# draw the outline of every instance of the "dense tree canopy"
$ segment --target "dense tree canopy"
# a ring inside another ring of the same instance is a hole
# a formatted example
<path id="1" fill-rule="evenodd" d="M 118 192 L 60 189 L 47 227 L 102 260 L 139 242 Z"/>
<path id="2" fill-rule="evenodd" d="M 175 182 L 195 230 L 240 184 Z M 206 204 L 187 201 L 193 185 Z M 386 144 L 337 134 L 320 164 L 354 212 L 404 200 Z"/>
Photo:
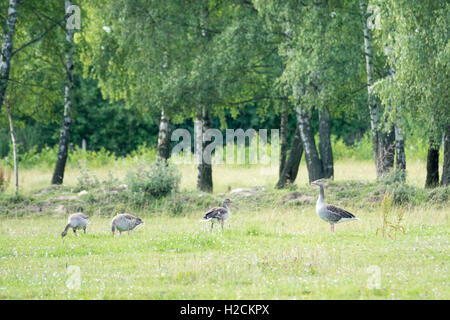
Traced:
<path id="1" fill-rule="evenodd" d="M 394 163 L 392 144 L 396 144 L 397 164 L 403 158 L 399 153 L 413 132 L 430 142 L 430 152 L 434 152 L 449 134 L 449 62 L 448 25 L 450 10 L 448 1 L 365 0 L 361 1 L 313 0 L 296 1 L 256 0 L 161 1 L 157 0 L 71 1 L 81 9 L 81 30 L 75 30 L 74 35 L 71 145 L 80 145 L 84 138 L 90 150 L 104 148 L 123 156 L 141 145 L 156 145 L 161 114 L 175 126 L 187 127 L 192 133 L 195 120 L 216 128 L 283 128 L 285 152 L 292 141 L 303 146 L 311 179 L 322 175 L 332 177 L 334 173 L 326 173 L 326 167 L 333 165 L 331 140 L 340 139 L 351 145 L 367 132 L 372 132 L 377 173 L 389 172 Z M 64 87 L 67 83 L 67 66 L 66 15 L 60 1 L 11 1 L 0 2 L 0 30 L 3 51 L 0 89 L 4 102 L 11 106 L 22 150 L 56 145 L 65 102 Z M 8 118 L 0 117 L 0 156 L 8 153 Z M 448 180 L 448 165 L 444 165 L 442 183 Z M 322 169 L 313 174 L 314 160 Z M 446 144 L 444 164 L 450 161 Z M 17 12 L 16 18 L 9 14 L 13 6 Z M 321 138 L 317 148 L 314 139 L 316 134 Z M 380 172 L 378 161 L 384 162 Z M 34 132 L 29 139 L 25 132 Z M 290 150 L 299 150 L 296 144 Z"/>

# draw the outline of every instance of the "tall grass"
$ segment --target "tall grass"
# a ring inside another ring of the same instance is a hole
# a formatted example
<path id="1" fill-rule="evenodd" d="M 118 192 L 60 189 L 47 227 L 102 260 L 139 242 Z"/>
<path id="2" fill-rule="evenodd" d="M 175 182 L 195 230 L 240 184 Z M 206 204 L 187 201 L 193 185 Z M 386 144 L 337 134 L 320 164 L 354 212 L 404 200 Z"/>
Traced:
<path id="1" fill-rule="evenodd" d="M 11 174 L 11 173 L 6 171 L 5 169 L 0 166 L 0 192 L 4 192 L 8 187 L 10 182 Z"/>
<path id="2" fill-rule="evenodd" d="M 77 166 L 81 165 L 88 166 L 92 168 L 98 168 L 111 165 L 117 161 L 124 161 L 128 163 L 137 160 L 144 160 L 151 161 L 156 158 L 156 148 L 143 145 L 124 157 L 119 157 L 114 153 L 102 148 L 98 151 L 90 150 L 84 150 L 77 146 L 71 149 L 68 160 L 68 165 Z M 367 133 L 361 140 L 350 146 L 345 144 L 342 140 L 332 137 L 332 147 L 335 160 L 373 160 L 373 154 L 372 143 L 370 133 Z M 19 160 L 21 168 L 52 168 L 55 163 L 57 155 L 57 145 L 52 148 L 47 146 L 38 152 L 36 146 L 30 148 L 27 152 L 19 146 Z M 407 161 L 425 160 L 427 153 L 427 144 L 423 138 L 411 136 L 407 141 L 406 146 L 406 153 Z M 9 167 L 13 167 L 12 150 L 5 160 Z M 245 165 L 249 165 L 249 147 L 246 146 Z M 272 149 L 270 143 L 267 146 L 267 153 L 270 157 Z M 223 147 L 224 158 L 226 155 L 226 146 Z M 234 150 L 236 159 L 237 146 L 235 146 Z M 5 141 L 1 143 L 4 145 Z"/>
<path id="3" fill-rule="evenodd" d="M 88 169 L 94 172 L 97 177 L 102 180 L 108 179 L 111 171 L 115 178 L 123 179 L 130 168 L 134 168 L 141 162 L 153 162 L 156 158 L 156 148 L 143 145 L 122 158 L 103 148 L 97 151 L 82 149 L 78 147 L 70 149 L 65 175 L 64 184 L 75 187 L 82 171 Z M 373 160 L 373 154 L 370 134 L 366 135 L 352 146 L 348 146 L 340 140 L 332 139 L 332 144 L 335 162 L 335 180 L 372 180 L 376 178 Z M 258 185 L 273 186 L 276 182 L 278 175 L 278 163 L 273 163 L 269 165 L 249 165 L 248 146 L 246 150 L 246 164 L 217 164 L 213 166 L 214 192 L 225 192 L 232 188 L 246 187 Z M 21 147 L 19 150 L 19 164 L 21 168 L 20 183 L 24 192 L 37 189 L 49 184 L 57 155 L 57 148 L 44 147 L 39 153 L 35 147 L 26 152 Z M 423 187 L 426 170 L 425 162 L 427 150 L 427 144 L 423 139 L 416 137 L 410 137 L 407 141 L 407 184 L 418 187 Z M 179 167 L 182 174 L 181 189 L 188 190 L 196 189 L 192 181 L 196 181 L 196 166 L 194 162 L 187 164 L 180 160 L 180 156 L 176 156 L 172 160 Z M 296 182 L 300 185 L 309 183 L 304 158 L 301 162 L 299 175 Z M 0 165 L 9 170 L 13 168 L 12 154 L 0 161 Z M 269 157 L 272 151 L 270 144 L 266 147 Z M 226 152 L 226 145 L 223 151 L 225 158 Z M 240 177 L 238 184 L 236 177 Z M 404 195 L 410 190 L 405 190 Z M 189 159 L 193 159 L 191 153 Z"/>

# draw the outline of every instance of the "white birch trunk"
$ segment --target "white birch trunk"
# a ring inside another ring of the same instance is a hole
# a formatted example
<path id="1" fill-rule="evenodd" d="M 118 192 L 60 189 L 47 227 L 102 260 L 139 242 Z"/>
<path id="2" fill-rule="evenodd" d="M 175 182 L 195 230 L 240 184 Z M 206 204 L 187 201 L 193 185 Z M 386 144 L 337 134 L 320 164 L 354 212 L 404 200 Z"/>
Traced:
<path id="1" fill-rule="evenodd" d="M 0 61 L 0 111 L 3 104 L 7 87 L 9 76 L 10 71 L 11 61 L 13 50 L 13 42 L 15 31 L 16 24 L 17 20 L 17 8 L 20 0 L 10 0 L 9 3 L 8 13 L 6 21 L 6 28 L 3 35 L 1 50 Z"/>
<path id="2" fill-rule="evenodd" d="M 395 127 L 395 149 L 396 157 L 396 169 L 402 170 L 406 170 L 406 165 L 405 144 L 405 140 L 403 131 L 401 107 L 397 107 L 397 111 Z"/>
<path id="3" fill-rule="evenodd" d="M 376 99 L 373 93 L 374 75 L 372 44 L 372 35 L 368 23 L 368 19 L 371 13 L 367 11 L 367 2 L 363 0 L 359 2 L 363 20 L 364 48 L 366 64 L 367 81 L 368 99 L 368 105 L 369 109 L 371 126 L 373 147 L 377 177 L 379 177 L 383 174 L 382 165 L 382 143 L 380 135 L 380 128 L 379 109 L 377 105 Z"/>
<path id="4" fill-rule="evenodd" d="M 65 71 L 66 75 L 66 81 L 64 89 L 64 118 L 60 134 L 58 154 L 54 173 L 52 179 L 52 184 L 62 184 L 63 182 L 66 163 L 68 155 L 68 151 L 70 139 L 70 130 L 72 119 L 71 120 L 72 104 L 73 75 L 74 63 L 73 65 L 74 44 L 74 30 L 66 22 L 66 40 L 67 44 L 66 63 Z M 66 14 L 67 10 L 72 4 L 71 0 L 66 0 L 65 5 Z"/>
<path id="5" fill-rule="evenodd" d="M 212 171 L 212 167 L 210 159 L 206 159 L 210 161 L 205 161 L 204 156 L 204 151 L 206 146 L 206 142 L 204 138 L 206 132 L 210 127 L 210 120 L 209 115 L 205 107 L 202 107 L 200 112 L 195 122 L 195 154 L 197 161 L 197 168 L 198 172 L 197 179 L 197 189 L 201 191 L 211 193 L 213 190 Z"/>
<path id="6" fill-rule="evenodd" d="M 168 160 L 170 157 L 170 119 L 165 115 L 165 111 L 163 109 L 161 112 L 161 116 L 159 129 L 158 142 L 158 155 L 161 159 Z"/>
<path id="7" fill-rule="evenodd" d="M 441 182 L 441 186 L 449 186 L 450 184 L 450 124 L 447 124 L 444 139 L 444 158 L 442 174 Z"/>
<path id="8" fill-rule="evenodd" d="M 318 154 L 310 122 L 311 118 L 310 111 L 306 110 L 301 107 L 296 107 L 296 113 L 300 134 L 302 141 L 305 155 L 309 178 L 310 183 L 311 182 L 324 177 L 321 161 Z"/>
<path id="9" fill-rule="evenodd" d="M 19 193 L 19 173 L 18 162 L 17 149 L 15 133 L 14 128 L 12 115 L 11 110 L 8 104 L 9 103 L 5 103 L 6 109 L 8 116 L 9 123 L 10 129 L 10 133 L 13 150 L 14 171 L 15 183 L 15 194 L 18 195 Z"/>
<path id="10" fill-rule="evenodd" d="M 334 175 L 334 166 L 333 153 L 331 143 L 330 113 L 327 107 L 325 107 L 321 110 L 319 110 L 319 135 L 320 139 L 319 146 L 320 157 L 322 164 L 324 177 L 333 179 Z"/>

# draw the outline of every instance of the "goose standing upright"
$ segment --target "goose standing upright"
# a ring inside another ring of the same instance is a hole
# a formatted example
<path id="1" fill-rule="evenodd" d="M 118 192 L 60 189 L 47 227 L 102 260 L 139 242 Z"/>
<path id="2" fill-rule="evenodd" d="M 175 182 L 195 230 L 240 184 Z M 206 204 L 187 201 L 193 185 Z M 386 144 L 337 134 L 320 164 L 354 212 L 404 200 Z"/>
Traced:
<path id="1" fill-rule="evenodd" d="M 314 181 L 311 184 L 320 186 L 320 190 L 319 197 L 316 204 L 316 212 L 320 218 L 330 223 L 331 227 L 331 232 L 334 232 L 334 224 L 344 222 L 344 221 L 359 220 L 351 213 L 343 209 L 333 205 L 330 205 L 325 202 L 324 191 L 324 181 L 321 179 Z"/>
<path id="2" fill-rule="evenodd" d="M 116 228 L 118 230 L 120 235 L 124 231 L 128 231 L 128 235 L 129 234 L 131 230 L 135 229 L 138 226 L 144 223 L 143 220 L 130 214 L 118 214 L 112 219 L 111 224 L 111 228 L 113 236 L 114 236 Z"/>
<path id="3" fill-rule="evenodd" d="M 215 222 L 221 222 L 221 226 L 223 231 L 224 222 L 229 218 L 231 213 L 230 208 L 227 206 L 232 203 L 232 200 L 228 199 L 223 200 L 222 207 L 218 207 L 210 209 L 207 213 L 206 211 L 204 218 L 201 220 L 202 222 L 207 221 L 211 221 L 211 233 Z"/>
<path id="4" fill-rule="evenodd" d="M 65 228 L 61 234 L 62 238 L 66 236 L 69 228 L 73 229 L 74 234 L 76 234 L 76 230 L 81 229 L 83 229 L 85 234 L 86 232 L 86 228 L 89 222 L 88 220 L 88 216 L 87 216 L 82 213 L 75 213 L 71 215 L 70 215 L 68 219 L 68 222 Z"/>

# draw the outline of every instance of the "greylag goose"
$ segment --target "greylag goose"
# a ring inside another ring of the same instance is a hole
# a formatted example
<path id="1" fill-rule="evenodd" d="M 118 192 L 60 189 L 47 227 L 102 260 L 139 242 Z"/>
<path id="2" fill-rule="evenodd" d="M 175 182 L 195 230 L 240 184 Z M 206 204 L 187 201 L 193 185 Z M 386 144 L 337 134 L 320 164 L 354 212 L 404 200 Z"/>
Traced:
<path id="1" fill-rule="evenodd" d="M 124 231 L 128 231 L 128 235 L 129 234 L 131 230 L 135 229 L 138 226 L 144 223 L 141 219 L 130 214 L 118 214 L 112 219 L 111 224 L 111 226 L 113 237 L 115 233 L 116 228 L 118 230 L 120 235 Z"/>
<path id="2" fill-rule="evenodd" d="M 343 209 L 336 206 L 327 204 L 324 198 L 324 181 L 321 179 L 314 181 L 311 184 L 320 186 L 320 190 L 319 197 L 316 204 L 316 212 L 320 218 L 330 223 L 331 227 L 331 232 L 334 232 L 334 224 L 344 222 L 344 221 L 359 220 L 351 213 Z"/>
<path id="3" fill-rule="evenodd" d="M 66 236 L 69 229 L 70 228 L 74 229 L 73 230 L 74 234 L 76 234 L 76 230 L 81 229 L 83 229 L 85 234 L 86 232 L 86 228 L 89 222 L 88 220 L 88 216 L 87 216 L 82 213 L 75 213 L 71 215 L 70 215 L 68 219 L 68 222 L 65 228 L 61 234 L 62 237 Z"/>
<path id="4" fill-rule="evenodd" d="M 206 211 L 204 218 L 200 221 L 204 222 L 207 221 L 211 221 L 211 233 L 215 222 L 221 222 L 221 226 L 223 231 L 224 222 L 229 218 L 231 213 L 230 208 L 227 206 L 232 203 L 232 200 L 228 199 L 223 200 L 222 207 L 218 207 L 210 209 L 207 213 Z"/>

